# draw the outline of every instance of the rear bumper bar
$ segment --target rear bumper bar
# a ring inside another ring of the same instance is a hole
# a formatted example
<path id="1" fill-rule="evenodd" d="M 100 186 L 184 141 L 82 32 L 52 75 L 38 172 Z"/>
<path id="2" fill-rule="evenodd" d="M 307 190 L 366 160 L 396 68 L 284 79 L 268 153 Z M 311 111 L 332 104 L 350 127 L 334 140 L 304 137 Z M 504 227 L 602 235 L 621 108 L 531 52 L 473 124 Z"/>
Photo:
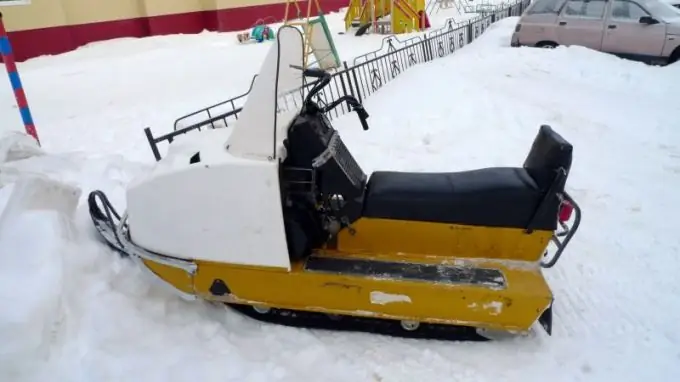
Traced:
<path id="1" fill-rule="evenodd" d="M 574 212 L 574 218 L 571 227 L 564 222 L 559 223 L 563 231 L 555 233 L 550 240 L 557 246 L 557 251 L 552 256 L 548 258 L 548 254 L 546 250 L 545 258 L 541 262 L 541 266 L 544 268 L 551 268 L 557 263 L 568 244 L 575 234 L 580 224 L 582 215 L 580 207 L 570 195 L 566 192 L 558 193 L 559 200 L 568 202 L 573 206 Z"/>

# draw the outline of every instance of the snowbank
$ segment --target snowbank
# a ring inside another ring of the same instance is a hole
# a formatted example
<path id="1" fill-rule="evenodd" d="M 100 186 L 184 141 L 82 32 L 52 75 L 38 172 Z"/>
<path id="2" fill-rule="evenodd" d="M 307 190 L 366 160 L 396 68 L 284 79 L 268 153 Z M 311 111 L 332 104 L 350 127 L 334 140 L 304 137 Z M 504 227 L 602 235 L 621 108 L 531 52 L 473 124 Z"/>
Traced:
<path id="1" fill-rule="evenodd" d="M 51 346 L 56 339 L 53 335 L 62 318 L 61 305 L 61 293 L 65 272 L 62 263 L 62 258 L 75 249 L 73 223 L 74 214 L 81 192 L 78 188 L 41 177 L 22 178 L 10 186 L 0 189 L 0 206 L 4 207 L 0 216 L 0 299 L 5 307 L 0 315 L 0 369 L 7 380 L 20 381 L 20 377 L 32 371 L 41 370 L 41 366 L 49 359 Z"/>
<path id="2" fill-rule="evenodd" d="M 4 131 L 0 133 L 0 164 L 13 161 L 29 158 L 33 156 L 43 155 L 44 153 L 34 138 L 27 134 L 15 131 Z"/>

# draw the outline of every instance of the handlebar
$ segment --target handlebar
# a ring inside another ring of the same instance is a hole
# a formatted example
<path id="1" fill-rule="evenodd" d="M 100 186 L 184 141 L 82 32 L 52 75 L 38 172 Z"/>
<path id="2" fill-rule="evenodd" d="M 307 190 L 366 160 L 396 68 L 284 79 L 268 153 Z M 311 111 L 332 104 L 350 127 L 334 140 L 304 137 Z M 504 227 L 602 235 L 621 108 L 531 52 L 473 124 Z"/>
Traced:
<path id="1" fill-rule="evenodd" d="M 322 109 L 320 110 L 325 113 L 331 110 L 338 106 L 343 102 L 347 102 L 348 105 L 351 110 L 356 112 L 360 120 L 363 130 L 368 130 L 369 128 L 367 121 L 369 115 L 361 103 L 354 97 L 350 95 L 345 95 L 334 101 Z"/>
<path id="2" fill-rule="evenodd" d="M 326 113 L 338 106 L 343 102 L 346 102 L 351 110 L 356 112 L 360 120 L 363 130 L 368 130 L 369 128 L 367 121 L 369 115 L 362 105 L 354 96 L 348 95 L 343 96 L 321 109 L 320 109 L 313 103 L 312 99 L 319 91 L 330 83 L 332 76 L 330 73 L 322 69 L 316 68 L 308 68 L 303 71 L 303 75 L 319 79 L 310 91 L 304 101 L 304 108 L 307 109 L 317 110 L 321 112 Z M 309 105 L 314 105 L 315 106 L 309 109 Z"/>
<path id="3" fill-rule="evenodd" d="M 329 72 L 319 68 L 307 68 L 303 70 L 303 76 L 316 78 L 320 79 L 314 85 L 308 94 L 304 101 L 304 105 L 309 105 L 313 97 L 324 87 L 330 83 L 332 76 Z"/>

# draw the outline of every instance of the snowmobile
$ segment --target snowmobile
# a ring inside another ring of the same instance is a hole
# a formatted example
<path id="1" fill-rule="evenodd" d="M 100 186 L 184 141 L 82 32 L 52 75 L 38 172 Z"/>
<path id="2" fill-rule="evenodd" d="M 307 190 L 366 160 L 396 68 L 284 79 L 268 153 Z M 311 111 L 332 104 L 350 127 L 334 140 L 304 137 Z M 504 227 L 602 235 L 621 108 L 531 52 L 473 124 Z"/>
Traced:
<path id="1" fill-rule="evenodd" d="M 386 171 L 365 174 L 325 114 L 344 102 L 357 114 L 364 130 L 369 129 L 367 111 L 356 98 L 346 95 L 322 107 L 313 98 L 331 81 L 331 74 L 320 69 L 303 69 L 303 39 L 298 29 L 281 27 L 234 127 L 200 131 L 189 140 L 172 143 L 165 157 L 148 173 L 132 181 L 126 190 L 127 210 L 121 216 L 99 189 L 90 193 L 88 200 L 92 221 L 103 238 L 115 249 L 133 259 L 183 297 L 223 303 L 251 317 L 268 322 L 300 327 L 372 332 L 405 337 L 487 341 L 492 333 L 526 334 L 537 321 L 551 336 L 553 295 L 543 275 L 543 268 L 553 267 L 578 228 L 582 211 L 564 189 L 572 160 L 572 146 L 548 125 L 540 127 L 523 167 L 496 167 L 446 173 L 421 173 Z M 282 99 L 299 90 L 308 78 L 312 85 L 300 108 L 287 108 Z M 550 256 L 548 246 L 552 241 L 556 249 Z"/>

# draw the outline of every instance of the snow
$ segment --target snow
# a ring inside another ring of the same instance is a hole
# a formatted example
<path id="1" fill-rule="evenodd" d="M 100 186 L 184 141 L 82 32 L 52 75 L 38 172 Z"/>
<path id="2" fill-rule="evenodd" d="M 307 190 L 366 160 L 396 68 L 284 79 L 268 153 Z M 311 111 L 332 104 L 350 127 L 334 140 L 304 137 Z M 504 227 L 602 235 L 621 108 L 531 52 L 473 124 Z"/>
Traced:
<path id="1" fill-rule="evenodd" d="M 354 114 L 342 117 L 334 124 L 366 172 L 381 169 L 451 171 L 487 166 L 521 165 L 540 124 L 549 124 L 574 145 L 574 162 L 567 189 L 583 208 L 584 221 L 559 264 L 545 273 L 556 297 L 553 337 L 537 330 L 527 337 L 490 343 L 459 343 L 399 339 L 359 333 L 331 333 L 262 324 L 208 303 L 184 301 L 150 280 L 142 270 L 100 244 L 92 227 L 83 196 L 72 220 L 47 209 L 12 213 L 12 223 L 0 226 L 0 296 L 6 304 L 0 315 L 0 381 L 313 381 L 548 381 L 675 381 L 680 373 L 680 336 L 676 328 L 680 310 L 680 240 L 674 220 L 680 213 L 680 106 L 677 101 L 680 66 L 652 67 L 577 47 L 548 50 L 508 47 L 516 17 L 496 23 L 478 40 L 451 56 L 412 68 L 365 101 L 371 130 L 362 131 Z M 154 162 L 141 130 L 146 124 L 168 131 L 175 117 L 244 91 L 266 50 L 260 46 L 235 47 L 229 36 L 208 34 L 104 42 L 65 55 L 32 60 L 20 66 L 45 153 L 0 165 L 0 208 L 6 205 L 21 176 L 41 174 L 59 182 L 78 185 L 85 196 L 91 189 L 103 189 L 117 206 L 125 205 L 124 188 L 135 175 L 148 170 Z M 16 118 L 9 86 L 0 86 L 0 115 L 5 129 Z M 364 53 L 348 36 L 342 58 Z"/>
<path id="2" fill-rule="evenodd" d="M 26 159 L 36 155 L 42 155 L 43 152 L 34 139 L 23 132 L 10 130 L 4 132 L 0 137 L 0 163 L 9 162 L 17 160 Z"/>
<path id="3" fill-rule="evenodd" d="M 70 240 L 73 232 L 71 224 L 80 195 L 78 188 L 42 177 L 26 177 L 11 185 L 0 189 L 0 199 L 5 206 L 0 217 L 0 246 L 3 254 L 0 258 L 0 298 L 10 309 L 5 309 L 0 324 L 3 341 L 0 345 L 0 369 L 8 376 L 33 367 L 38 367 L 49 355 L 49 343 L 59 331 L 57 326 L 64 312 L 61 308 L 61 289 L 68 271 L 62 267 L 64 256 L 77 249 Z"/>

